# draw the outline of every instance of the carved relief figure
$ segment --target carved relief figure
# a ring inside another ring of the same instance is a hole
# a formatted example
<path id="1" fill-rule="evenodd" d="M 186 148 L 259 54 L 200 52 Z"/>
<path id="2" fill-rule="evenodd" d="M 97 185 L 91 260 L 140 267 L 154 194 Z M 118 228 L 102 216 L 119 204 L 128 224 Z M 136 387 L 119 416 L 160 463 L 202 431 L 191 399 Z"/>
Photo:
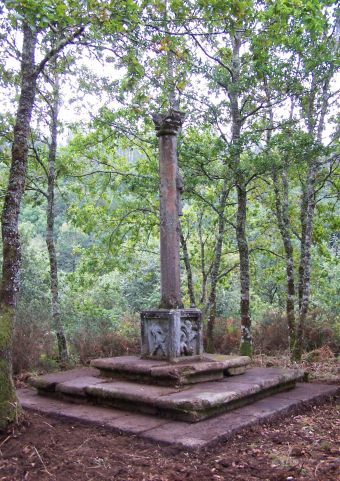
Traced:
<path id="1" fill-rule="evenodd" d="M 187 320 L 182 323 L 181 327 L 180 346 L 180 354 L 182 355 L 186 355 L 188 356 L 193 354 L 194 349 L 192 345 L 192 341 L 197 338 L 197 327 L 192 325 L 192 321 Z"/>
<path id="2" fill-rule="evenodd" d="M 148 334 L 150 350 L 150 355 L 154 356 L 160 353 L 167 357 L 167 352 L 166 343 L 167 333 L 165 333 L 159 324 L 154 323 L 149 326 Z"/>

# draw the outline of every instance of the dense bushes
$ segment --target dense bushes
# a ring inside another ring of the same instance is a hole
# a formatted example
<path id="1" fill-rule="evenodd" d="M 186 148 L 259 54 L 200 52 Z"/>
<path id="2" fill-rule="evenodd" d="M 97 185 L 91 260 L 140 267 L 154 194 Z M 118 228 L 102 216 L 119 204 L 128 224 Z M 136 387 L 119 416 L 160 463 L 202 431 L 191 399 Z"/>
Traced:
<path id="1" fill-rule="evenodd" d="M 275 352 L 282 352 L 288 350 L 288 329 L 285 316 L 277 312 L 268 312 L 263 318 L 263 320 L 257 323 L 254 332 L 254 349 L 256 353 L 265 353 L 269 354 Z"/>
<path id="2" fill-rule="evenodd" d="M 13 368 L 14 374 L 22 373 L 27 371 L 43 369 L 44 370 L 49 370 L 57 367 L 56 346 L 54 336 L 46 319 L 40 318 L 39 313 L 35 313 L 27 311 L 24 313 L 19 313 L 14 331 L 13 348 Z"/>
<path id="3" fill-rule="evenodd" d="M 86 330 L 82 330 L 74 334 L 70 340 L 71 351 L 79 362 L 86 365 L 91 359 L 101 357 L 111 357 L 139 353 L 139 327 L 136 321 L 131 319 L 126 318 L 122 323 L 123 328 L 121 331 L 105 328 L 103 330 L 95 332 L 90 332 Z"/>
<path id="4" fill-rule="evenodd" d="M 309 352 L 327 345 L 334 353 L 340 353 L 340 326 L 337 318 L 332 316 L 330 312 L 323 312 L 317 309 L 310 311 L 307 320 L 304 339 L 304 351 Z M 254 332 L 254 338 L 255 352 L 262 353 L 271 354 L 284 351 L 288 349 L 288 332 L 286 319 L 284 315 L 276 312 L 271 312 L 266 315 L 261 322 L 256 324 Z"/>
<path id="5" fill-rule="evenodd" d="M 286 319 L 282 313 L 275 311 L 270 311 L 265 313 L 262 320 L 255 323 L 253 330 L 254 342 L 254 353 L 273 354 L 286 352 L 288 348 L 288 331 Z M 309 313 L 307 326 L 305 330 L 304 351 L 309 352 L 323 347 L 328 346 L 332 352 L 336 354 L 340 353 L 340 325 L 336 318 L 327 317 L 327 313 L 315 309 Z M 238 352 L 240 333 L 238 319 L 229 318 L 229 319 L 218 318 L 216 321 L 215 332 L 215 340 L 214 344 L 216 352 L 227 354 Z"/>
<path id="6" fill-rule="evenodd" d="M 59 368 L 58 361 L 58 355 L 55 335 L 45 321 L 28 315 L 24 319 L 20 317 L 17 321 L 14 334 L 13 351 L 13 368 L 14 374 L 18 374 L 29 371 L 51 371 Z M 105 327 L 94 329 L 91 331 L 83 329 L 73 333 L 68 339 L 68 342 L 71 364 L 88 364 L 91 359 L 99 357 L 109 357 L 130 354 L 135 354 L 139 352 L 139 326 L 135 319 L 126 319 L 122 323 L 123 329 L 119 330 L 112 328 Z"/>

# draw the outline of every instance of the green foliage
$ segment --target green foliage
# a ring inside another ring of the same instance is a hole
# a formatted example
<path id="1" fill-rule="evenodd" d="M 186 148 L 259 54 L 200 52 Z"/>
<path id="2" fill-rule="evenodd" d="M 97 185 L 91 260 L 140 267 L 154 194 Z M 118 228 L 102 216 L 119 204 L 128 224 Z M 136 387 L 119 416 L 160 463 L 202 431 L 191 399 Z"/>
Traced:
<path id="1" fill-rule="evenodd" d="M 188 116 L 178 146 L 180 173 L 184 180 L 182 228 L 187 244 L 197 305 L 206 313 L 218 228 L 220 199 L 226 184 L 229 190 L 224 215 L 226 224 L 217 289 L 217 315 L 219 319 L 239 319 L 238 249 L 235 232 L 236 206 L 235 176 L 242 177 L 248 189 L 247 232 L 250 254 L 251 298 L 252 318 L 255 326 L 274 312 L 279 318 L 286 308 L 285 255 L 276 219 L 272 172 L 286 175 L 289 183 L 289 216 L 295 264 L 299 259 L 298 253 L 301 237 L 300 208 L 306 176 L 310 165 L 317 160 L 320 165 L 315 181 L 316 199 L 312 255 L 311 307 L 319 312 L 318 323 L 326 322 L 337 332 L 338 269 L 337 257 L 329 246 L 331 236 L 339 231 L 335 201 L 339 188 L 336 172 L 337 155 L 332 130 L 337 121 L 335 107 L 331 104 L 326 113 L 327 139 L 317 138 L 316 120 L 320 118 L 325 91 L 332 102 L 334 90 L 331 80 L 336 71 L 334 48 L 336 10 L 334 1 L 298 0 L 253 1 L 155 0 L 149 2 L 92 0 L 88 2 L 62 1 L 6 0 L 1 30 L 0 46 L 6 60 L 0 68 L 1 82 L 13 106 L 19 77 L 16 65 L 7 60 L 16 55 L 13 42 L 23 20 L 40 30 L 38 59 L 49 49 L 56 29 L 64 35 L 80 26 L 87 26 L 81 50 L 65 52 L 58 66 L 65 84 L 73 88 L 69 95 L 65 87 L 63 104 L 74 103 L 83 115 L 88 96 L 96 107 L 88 114 L 89 122 L 79 117 L 64 131 L 57 158 L 56 235 L 62 314 L 68 337 L 74 340 L 84 335 L 100 336 L 101 332 L 126 336 L 135 335 L 139 310 L 157 306 L 159 302 L 158 189 L 157 141 L 150 113 L 168 109 L 174 96 Z M 22 287 L 18 319 L 36 317 L 47 333 L 50 320 L 49 268 L 44 238 L 45 230 L 46 178 L 43 168 L 34 155 L 33 144 L 43 163 L 47 160 L 45 119 L 49 113 L 41 98 L 49 98 L 51 90 L 46 78 L 40 85 L 32 131 L 27 186 L 20 218 L 23 247 Z M 5 191 L 8 173 L 13 112 L 9 108 L 0 114 L 0 188 Z M 231 93 L 237 91 L 243 128 L 236 146 L 231 141 Z M 239 78 L 233 83 L 233 34 L 242 35 Z M 189 303 L 184 265 L 182 265 L 182 288 L 185 305 Z M 241 346 L 244 355 L 252 352 L 248 343 Z M 270 108 L 274 115 L 274 125 L 269 125 Z M 102 66 L 93 68 L 94 58 Z M 239 165 L 232 160 L 239 154 Z"/>

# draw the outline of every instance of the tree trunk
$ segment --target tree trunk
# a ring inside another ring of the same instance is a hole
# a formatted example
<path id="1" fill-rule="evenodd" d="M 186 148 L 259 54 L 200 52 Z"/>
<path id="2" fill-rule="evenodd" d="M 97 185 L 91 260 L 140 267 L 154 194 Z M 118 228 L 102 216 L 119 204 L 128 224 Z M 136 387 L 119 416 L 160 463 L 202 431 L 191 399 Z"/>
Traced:
<path id="1" fill-rule="evenodd" d="M 274 189 L 276 217 L 278 226 L 281 236 L 285 252 L 286 268 L 286 283 L 287 287 L 286 304 L 286 312 L 288 331 L 288 342 L 289 350 L 292 355 L 296 340 L 296 330 L 295 307 L 296 294 L 295 289 L 294 269 L 293 246 L 291 238 L 291 227 L 289 215 L 289 188 L 287 176 L 288 166 L 285 164 L 281 175 L 282 183 L 282 192 L 280 188 L 279 176 L 276 171 L 276 166 L 272 170 L 272 176 Z M 274 126 L 274 114 L 271 106 L 269 109 L 269 124 L 267 132 L 267 144 L 270 148 L 269 144 L 271 137 L 271 133 Z M 268 104 L 271 97 L 267 79 L 265 78 L 264 83 Z M 291 99 L 290 122 L 293 118 L 294 108 L 294 99 Z"/>
<path id="2" fill-rule="evenodd" d="M 317 172 L 317 163 L 314 159 L 308 167 L 307 179 L 305 187 L 302 192 L 301 213 L 301 243 L 300 252 L 299 275 L 299 320 L 297 328 L 295 349 L 294 350 L 294 359 L 298 361 L 301 357 L 303 350 L 303 343 L 305 324 L 309 306 L 310 288 L 311 256 L 313 222 L 315 206 L 315 183 Z"/>
<path id="3" fill-rule="evenodd" d="M 195 307 L 196 303 L 195 300 L 195 296 L 193 284 L 193 279 L 192 272 L 189 255 L 187 245 L 187 243 L 182 231 L 181 226 L 180 227 L 180 240 L 183 253 L 184 262 L 186 270 L 187 277 L 188 295 L 189 293 L 190 305 L 191 307 Z"/>
<path id="4" fill-rule="evenodd" d="M 232 130 L 232 166 L 237 194 L 237 207 L 236 234 L 239 254 L 240 266 L 240 301 L 241 329 L 240 352 L 244 355 L 252 355 L 251 315 L 250 314 L 250 298 L 249 251 L 246 233 L 247 205 L 247 185 L 243 174 L 240 168 L 240 156 L 241 152 L 240 139 L 242 123 L 241 114 L 239 104 L 239 82 L 241 65 L 240 64 L 241 31 L 237 31 L 232 36 L 232 44 L 233 48 L 232 59 L 232 70 L 233 74 L 230 88 L 228 92 L 231 108 Z"/>
<path id="5" fill-rule="evenodd" d="M 215 349 L 214 342 L 214 332 L 216 317 L 216 292 L 217 278 L 214 282 L 214 286 L 212 287 L 211 292 L 209 298 L 209 314 L 207 326 L 207 341 L 206 352 L 210 353 L 214 353 Z"/>
<path id="6" fill-rule="evenodd" d="M 290 234 L 290 224 L 288 208 L 289 204 L 289 196 L 287 176 L 286 172 L 282 173 L 283 195 L 283 199 L 282 201 L 279 186 L 279 180 L 274 168 L 273 170 L 272 176 L 273 178 L 275 198 L 276 213 L 278 225 L 282 239 L 285 252 L 286 266 L 286 279 L 287 287 L 286 308 L 289 342 L 289 348 L 291 353 L 293 352 L 296 340 L 295 303 L 296 294 L 295 289 L 294 270 L 293 247 Z"/>
<path id="7" fill-rule="evenodd" d="M 246 233 L 246 220 L 247 198 L 246 186 L 239 181 L 237 184 L 237 199 L 238 199 L 236 232 L 240 264 L 240 301 L 241 323 L 241 331 L 240 350 L 241 354 L 251 356 L 252 354 L 252 340 L 251 327 L 250 304 L 249 293 L 250 287 L 249 264 L 249 251 Z"/>
<path id="8" fill-rule="evenodd" d="M 57 147 L 57 131 L 59 103 L 59 94 L 58 75 L 56 72 L 55 77 L 55 82 L 53 92 L 53 98 L 51 106 L 51 124 L 50 128 L 51 136 L 51 142 L 49 147 L 48 164 L 48 185 L 47 208 L 47 218 L 46 241 L 48 250 L 50 267 L 50 282 L 53 325 L 57 337 L 59 358 L 60 362 L 64 364 L 68 362 L 68 355 L 66 339 L 61 319 L 58 284 L 58 268 L 54 237 L 54 225 L 55 211 L 54 196 L 55 174 L 55 166 Z"/>
<path id="9" fill-rule="evenodd" d="M 301 241 L 299 271 L 299 284 L 298 288 L 299 300 L 299 320 L 297 328 L 295 348 L 294 351 L 294 359 L 298 361 L 301 359 L 303 348 L 303 342 L 305 325 L 309 306 L 310 290 L 311 256 L 312 238 L 313 224 L 316 198 L 315 185 L 320 163 L 320 159 L 316 158 L 311 160 L 308 166 L 306 180 L 302 193 L 301 204 Z M 318 143 L 322 143 L 322 136 L 324 129 L 325 118 L 328 107 L 328 91 L 333 70 L 331 68 L 329 74 L 325 80 L 323 85 L 321 103 L 321 109 L 318 124 L 315 120 L 316 116 L 316 99 L 315 91 L 316 87 L 314 74 L 312 81 L 309 102 L 309 107 L 307 121 L 308 131 L 311 137 L 315 135 L 316 129 L 316 139 Z M 339 45 L 338 38 L 335 38 L 336 51 Z"/>
<path id="10" fill-rule="evenodd" d="M 205 252 L 205 240 L 203 240 L 202 229 L 202 225 L 203 215 L 202 212 L 199 219 L 198 228 L 198 233 L 199 237 L 200 249 L 201 273 L 202 279 L 201 288 L 200 305 L 204 305 L 206 301 L 207 288 L 208 272 L 206 271 Z"/>
<path id="11" fill-rule="evenodd" d="M 18 408 L 12 378 L 12 370 L 11 347 L 20 282 L 21 250 L 18 225 L 21 201 L 25 186 L 25 180 L 27 165 L 29 127 L 35 98 L 37 75 L 35 69 L 35 60 L 36 32 L 24 23 L 23 28 L 23 43 L 21 67 L 21 88 L 18 108 L 14 130 L 14 136 L 12 148 L 12 159 L 7 189 L 2 214 L 3 265 L 0 292 L 0 429 L 17 418 Z"/>
<path id="12" fill-rule="evenodd" d="M 225 228 L 225 207 L 229 192 L 227 180 L 225 179 L 219 205 L 218 228 L 218 232 L 214 252 L 214 258 L 211 273 L 211 285 L 208 303 L 209 309 L 209 314 L 207 328 L 207 352 L 214 352 L 214 331 L 216 316 L 216 292 L 221 261 L 221 257 Z"/>
<path id="13" fill-rule="evenodd" d="M 85 27 L 81 26 L 68 37 L 64 38 L 56 47 L 50 50 L 37 66 L 35 62 L 35 52 L 37 40 L 37 30 L 23 21 L 23 42 L 21 62 L 21 84 L 18 109 L 14 129 L 11 164 L 7 189 L 2 213 L 3 264 L 0 291 L 0 429 L 16 418 L 18 411 L 12 377 L 11 345 L 20 285 L 21 250 L 19 234 L 19 218 L 21 202 L 25 187 L 25 180 L 27 168 L 28 144 L 28 138 L 32 113 L 35 99 L 37 79 L 47 63 L 52 59 L 67 45 L 84 32 Z"/>

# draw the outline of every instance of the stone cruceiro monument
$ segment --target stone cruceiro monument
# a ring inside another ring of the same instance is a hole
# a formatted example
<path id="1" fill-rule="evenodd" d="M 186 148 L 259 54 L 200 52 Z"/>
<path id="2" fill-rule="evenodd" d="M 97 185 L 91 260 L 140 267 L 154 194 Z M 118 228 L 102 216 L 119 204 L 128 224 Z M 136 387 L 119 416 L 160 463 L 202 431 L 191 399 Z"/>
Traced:
<path id="1" fill-rule="evenodd" d="M 30 383 L 42 394 L 68 401 L 103 405 L 126 411 L 137 411 L 187 422 L 197 422 L 254 402 L 271 394 L 293 388 L 297 380 L 302 378 L 303 372 L 295 370 L 255 368 L 246 370 L 251 360 L 247 356 L 207 354 L 203 352 L 203 327 L 201 311 L 194 308 L 184 309 L 180 286 L 180 225 L 182 180 L 179 175 L 177 160 L 177 137 L 184 119 L 183 113 L 171 110 L 164 114 L 158 114 L 153 117 L 159 142 L 160 199 L 160 237 L 161 299 L 160 306 L 141 312 L 141 356 L 125 356 L 96 359 L 91 362 L 91 367 L 30 378 Z"/>
<path id="2" fill-rule="evenodd" d="M 202 316 L 199 309 L 184 309 L 181 295 L 180 264 L 180 235 L 181 195 L 183 185 L 179 172 L 177 160 L 177 136 L 181 129 L 184 118 L 183 113 L 175 110 L 171 110 L 165 114 L 155 114 L 153 118 L 159 142 L 160 205 L 160 260 L 161 282 L 161 300 L 159 309 L 146 310 L 141 313 L 141 358 L 151 358 L 164 359 L 170 361 L 178 360 L 182 357 L 193 356 L 199 358 L 203 353 Z"/>

